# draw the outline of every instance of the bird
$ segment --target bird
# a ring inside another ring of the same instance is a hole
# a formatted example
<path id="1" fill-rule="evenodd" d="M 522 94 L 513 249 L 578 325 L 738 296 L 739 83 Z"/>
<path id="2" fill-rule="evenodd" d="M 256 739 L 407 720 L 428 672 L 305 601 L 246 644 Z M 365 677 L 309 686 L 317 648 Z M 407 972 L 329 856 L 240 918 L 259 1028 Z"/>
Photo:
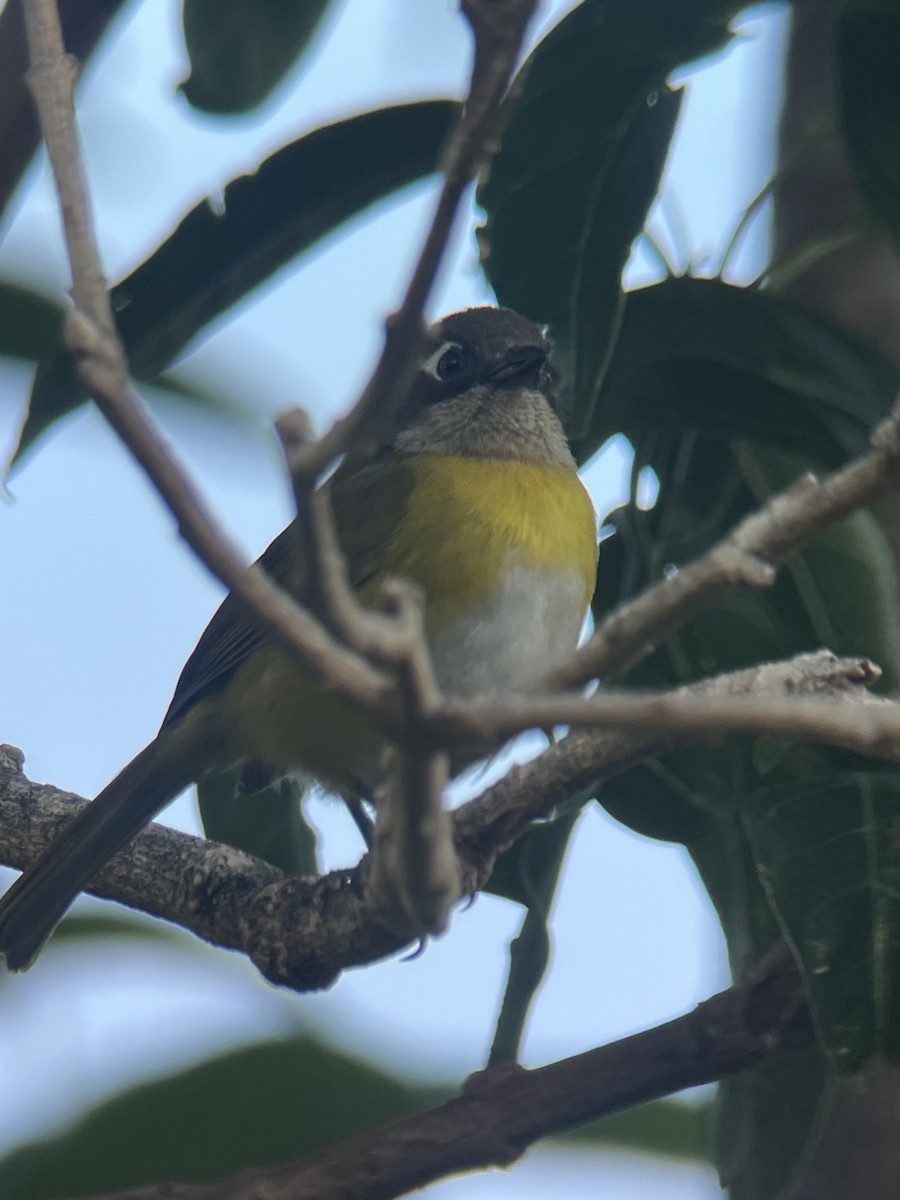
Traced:
<path id="1" fill-rule="evenodd" d="M 351 585 L 363 605 L 373 605 L 388 578 L 405 578 L 421 589 L 425 635 L 439 689 L 451 698 L 491 697 L 526 687 L 575 650 L 595 584 L 598 549 L 594 507 L 578 475 L 562 424 L 550 360 L 551 342 L 545 328 L 509 309 L 483 305 L 451 314 L 429 325 L 413 379 L 380 443 L 365 455 L 348 455 L 326 482 Z M 95 872 L 190 783 L 237 766 L 247 778 L 273 778 L 298 770 L 342 796 L 372 798 L 382 760 L 383 741 L 375 727 L 344 698 L 324 691 L 260 631 L 234 595 L 227 595 L 187 661 L 157 736 L 95 797 L 25 870 L 0 900 L 0 951 L 10 972 L 30 966 L 64 913 Z M 295 521 L 275 539 L 257 562 L 274 580 L 302 601 L 304 562 Z"/>

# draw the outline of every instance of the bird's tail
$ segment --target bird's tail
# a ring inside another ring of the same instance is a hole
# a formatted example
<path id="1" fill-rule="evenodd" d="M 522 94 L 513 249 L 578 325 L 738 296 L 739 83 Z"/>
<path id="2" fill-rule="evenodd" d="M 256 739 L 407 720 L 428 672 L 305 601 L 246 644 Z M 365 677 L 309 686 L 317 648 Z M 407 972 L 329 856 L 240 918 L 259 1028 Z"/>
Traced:
<path id="1" fill-rule="evenodd" d="M 164 735 L 147 745 L 28 867 L 0 901 L 0 955 L 5 957 L 8 970 L 22 970 L 30 965 L 76 896 L 100 867 L 191 781 L 192 774 L 183 754 L 173 754 L 170 740 Z"/>

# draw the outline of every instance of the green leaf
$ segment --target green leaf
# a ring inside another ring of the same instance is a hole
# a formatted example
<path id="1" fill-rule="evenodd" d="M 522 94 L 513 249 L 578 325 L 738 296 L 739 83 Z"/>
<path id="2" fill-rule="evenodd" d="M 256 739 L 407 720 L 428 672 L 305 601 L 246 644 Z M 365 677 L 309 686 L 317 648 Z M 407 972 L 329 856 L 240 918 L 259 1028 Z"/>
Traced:
<path id="1" fill-rule="evenodd" d="M 875 217 L 895 243 L 900 249 L 900 55 L 900 12 L 895 4 L 880 0 L 851 0 L 842 6 L 838 24 L 838 101 L 844 137 L 861 188 Z"/>
<path id="2" fill-rule="evenodd" d="M 685 777 L 694 773 L 690 765 L 690 747 L 677 757 L 670 757 L 666 766 L 656 760 L 640 765 L 622 775 L 604 781 L 598 800 L 609 814 L 635 832 L 652 839 L 690 845 L 709 830 L 709 819 L 701 793 L 685 785 Z M 694 770 L 702 771 L 705 765 L 702 753 Z"/>
<path id="3" fill-rule="evenodd" d="M 768 294 L 715 281 L 683 277 L 628 293 L 620 331 L 595 411 L 593 426 L 577 450 L 581 461 L 589 457 L 615 432 L 624 432 L 634 440 L 663 429 L 695 428 L 717 438 L 746 438 L 796 449 L 830 467 L 866 450 L 870 428 L 889 411 L 900 383 L 900 372 L 871 347 L 822 318 Z"/>
<path id="4" fill-rule="evenodd" d="M 536 993 L 545 975 L 550 959 L 549 917 L 565 855 L 581 809 L 579 805 L 575 810 L 531 830 L 511 849 L 516 849 L 525 842 L 524 850 L 515 859 L 515 880 L 527 909 L 519 934 L 510 945 L 508 980 L 487 1066 L 517 1062 L 528 1015 Z M 507 869 L 514 864 L 506 862 Z"/>
<path id="5" fill-rule="evenodd" d="M 30 289 L 10 282 L 0 282 L 0 356 L 29 360 L 36 360 L 50 352 L 58 342 L 59 329 L 63 310 L 57 302 Z"/>
<path id="6" fill-rule="evenodd" d="M 488 217 L 480 236 L 486 272 L 501 302 L 551 326 L 574 381 L 576 431 L 586 423 L 616 330 L 619 313 L 621 272 L 656 191 L 680 103 L 678 95 L 665 88 L 666 75 L 678 64 L 726 43 L 728 21 L 741 5 L 711 0 L 690 0 L 675 7 L 660 0 L 636 0 L 626 5 L 587 0 L 562 20 L 538 46 L 519 73 L 510 102 L 512 110 L 499 152 L 477 197 Z"/>
<path id="7" fill-rule="evenodd" d="M 104 912 L 75 912 L 68 914 L 56 928 L 52 936 L 51 945 L 56 946 L 68 942 L 114 938 L 149 940 L 184 948 L 193 944 L 193 940 L 185 936 L 185 932 L 170 922 L 151 918 L 143 914 L 133 913 L 106 906 Z"/>
<path id="8" fill-rule="evenodd" d="M 236 795 L 237 777 L 235 771 L 207 778 L 197 785 L 199 810 L 206 836 L 255 856 L 290 874 L 313 875 L 318 871 L 316 834 L 303 817 L 301 802 L 304 790 L 293 777 L 287 777 L 250 795 Z"/>
<path id="9" fill-rule="evenodd" d="M 254 174 L 238 178 L 224 189 L 224 212 L 218 214 L 205 202 L 193 210 L 155 253 L 114 289 L 113 300 L 119 330 L 134 374 L 139 379 L 155 379 L 202 329 L 302 252 L 375 201 L 434 170 L 441 145 L 458 108 L 454 102 L 437 100 L 381 109 L 321 128 L 274 153 Z M 49 425 L 85 400 L 69 355 L 61 349 L 38 372 L 16 457 L 20 456 Z"/>
<path id="10" fill-rule="evenodd" d="M 583 97 L 569 89 L 564 74 L 554 82 L 555 96 L 538 93 L 533 71 L 479 198 L 488 218 L 479 235 L 487 274 L 501 302 L 551 325 L 558 344 L 573 358 L 574 394 L 579 404 L 578 420 L 583 424 L 616 334 L 621 304 L 621 274 L 656 191 L 680 105 L 681 93 L 661 90 L 652 105 L 641 95 L 625 115 L 616 114 L 612 130 L 601 121 L 583 121 Z M 569 146 L 566 161 L 558 162 L 557 127 L 570 124 L 580 132 L 576 143 Z"/>
<path id="11" fill-rule="evenodd" d="M 11 1153 L 0 1165 L 0 1194 L 7 1200 L 59 1200 L 63 1197 L 96 1195 L 169 1179 L 188 1181 L 218 1178 L 252 1165 L 258 1166 L 301 1158 L 330 1143 L 446 1099 L 446 1090 L 405 1083 L 310 1037 L 294 1037 L 241 1048 L 169 1076 L 128 1089 L 90 1111 L 71 1130 L 56 1138 L 31 1144 Z"/>
<path id="12" fill-rule="evenodd" d="M 217 114 L 237 114 L 252 109 L 268 97 L 307 47 L 329 5 L 329 0 L 207 0 L 183 0 L 183 25 L 185 41 L 191 64 L 191 75 L 180 87 L 193 107 Z"/>
<path id="13" fill-rule="evenodd" d="M 568 325 L 574 347 L 573 400 L 566 423 L 575 441 L 582 439 L 590 425 L 596 398 L 616 340 L 624 302 L 620 281 L 635 238 L 641 232 L 648 210 L 656 194 L 681 106 L 682 93 L 665 89 L 653 95 L 653 102 L 642 102 L 629 121 L 621 142 L 614 145 L 592 196 L 579 247 Z"/>
<path id="14" fill-rule="evenodd" d="M 565 1135 L 560 1141 L 625 1149 L 641 1154 L 662 1156 L 669 1160 L 708 1161 L 712 1143 L 712 1104 L 698 1104 L 666 1099 L 640 1105 Z"/>
<path id="15" fill-rule="evenodd" d="M 79 910 L 69 913 L 54 930 L 49 946 L 52 951 L 67 944 L 115 939 L 157 943 L 180 951 L 195 952 L 200 943 L 186 935 L 184 931 L 170 922 L 154 919 L 145 915 L 119 910 L 114 906 L 104 906 L 104 911 L 84 912 Z M 14 976 L 5 971 L 0 977 L 0 994 L 6 994 L 8 989 L 17 987 Z"/>
<path id="16" fill-rule="evenodd" d="M 838 1071 L 847 1075 L 855 1073 L 877 1052 L 896 1064 L 900 1059 L 900 847 L 896 838 L 900 816 L 900 772 L 883 770 L 839 773 L 807 784 L 790 784 L 757 791 L 744 805 L 745 821 L 760 875 L 775 912 L 802 964 L 819 1031 Z"/>
<path id="17" fill-rule="evenodd" d="M 717 1111 L 717 1164 L 722 1185 L 727 1191 L 729 1200 L 787 1200 L 802 1177 L 821 1136 L 835 1097 L 835 1081 L 825 1057 L 816 1048 L 768 1058 L 759 1068 L 725 1079 L 719 1084 Z"/>

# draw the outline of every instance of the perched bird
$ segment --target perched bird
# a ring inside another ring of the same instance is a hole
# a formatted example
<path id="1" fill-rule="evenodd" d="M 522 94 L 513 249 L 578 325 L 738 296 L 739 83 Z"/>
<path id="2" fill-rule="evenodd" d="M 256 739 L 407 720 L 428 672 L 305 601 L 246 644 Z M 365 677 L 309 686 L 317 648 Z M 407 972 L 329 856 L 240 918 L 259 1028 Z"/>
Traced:
<path id="1" fill-rule="evenodd" d="M 578 476 L 557 412 L 548 363 L 549 343 L 541 328 L 510 310 L 483 306 L 451 315 L 429 327 L 427 348 L 387 443 L 364 462 L 347 460 L 327 483 L 352 585 L 363 603 L 372 603 L 386 577 L 406 577 L 423 592 L 425 629 L 438 684 L 445 693 L 459 699 L 525 687 L 574 649 L 594 584 L 597 553 L 596 523 L 591 502 Z M 297 768 L 346 796 L 371 795 L 382 754 L 378 733 L 348 702 L 321 690 L 257 629 L 231 594 L 213 617 L 182 673 L 159 733 L 25 871 L 0 901 L 0 949 L 11 971 L 28 967 L 72 901 L 99 868 L 190 782 L 240 764 L 273 775 Z M 292 524 L 266 550 L 259 562 L 286 590 L 302 596 L 301 548 Z"/>

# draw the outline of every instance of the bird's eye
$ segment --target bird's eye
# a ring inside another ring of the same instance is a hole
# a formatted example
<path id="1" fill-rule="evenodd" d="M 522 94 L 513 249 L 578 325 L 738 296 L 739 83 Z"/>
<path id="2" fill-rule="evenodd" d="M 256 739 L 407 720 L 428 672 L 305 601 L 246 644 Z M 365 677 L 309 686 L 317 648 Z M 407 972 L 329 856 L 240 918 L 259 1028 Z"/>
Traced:
<path id="1" fill-rule="evenodd" d="M 459 373 L 463 366 L 463 356 L 459 347 L 451 346 L 440 358 L 436 367 L 436 373 L 441 380 L 449 380 Z"/>

